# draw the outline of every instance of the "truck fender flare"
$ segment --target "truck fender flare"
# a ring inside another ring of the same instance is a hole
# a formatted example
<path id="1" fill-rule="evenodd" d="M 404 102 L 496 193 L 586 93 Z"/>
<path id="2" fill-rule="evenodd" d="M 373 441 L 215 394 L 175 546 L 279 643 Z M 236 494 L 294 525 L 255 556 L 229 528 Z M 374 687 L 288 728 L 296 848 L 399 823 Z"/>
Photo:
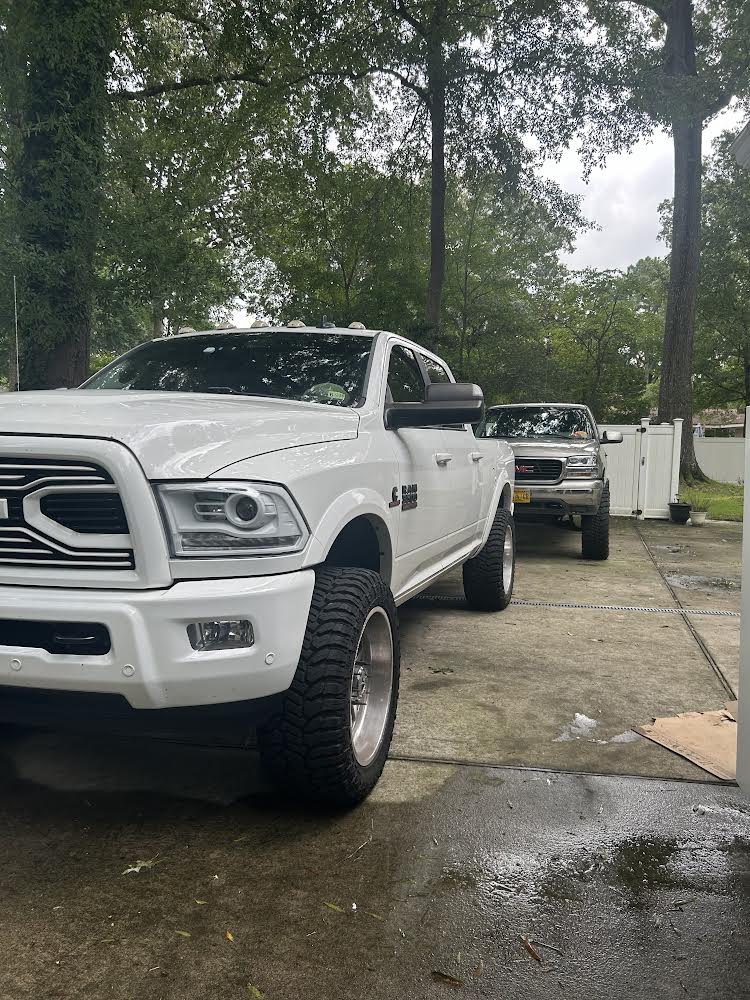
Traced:
<path id="1" fill-rule="evenodd" d="M 340 495 L 330 504 L 319 521 L 310 540 L 304 562 L 305 567 L 323 563 L 337 538 L 346 525 L 361 517 L 366 517 L 373 526 L 381 546 L 381 563 L 387 571 L 384 575 L 389 582 L 395 546 L 392 534 L 392 514 L 383 498 L 376 491 L 365 488 L 348 491 Z"/>

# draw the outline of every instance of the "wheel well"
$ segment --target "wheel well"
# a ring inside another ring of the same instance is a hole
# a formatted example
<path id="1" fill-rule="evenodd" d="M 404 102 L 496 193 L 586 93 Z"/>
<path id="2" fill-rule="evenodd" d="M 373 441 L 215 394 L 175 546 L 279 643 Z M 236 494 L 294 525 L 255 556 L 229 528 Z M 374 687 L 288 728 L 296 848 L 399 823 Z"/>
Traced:
<path id="1" fill-rule="evenodd" d="M 354 567 L 373 570 L 381 575 L 390 586 L 392 562 L 392 551 L 389 532 L 384 522 L 377 517 L 366 515 L 362 515 L 347 523 L 342 529 L 334 541 L 325 560 L 325 566 Z"/>

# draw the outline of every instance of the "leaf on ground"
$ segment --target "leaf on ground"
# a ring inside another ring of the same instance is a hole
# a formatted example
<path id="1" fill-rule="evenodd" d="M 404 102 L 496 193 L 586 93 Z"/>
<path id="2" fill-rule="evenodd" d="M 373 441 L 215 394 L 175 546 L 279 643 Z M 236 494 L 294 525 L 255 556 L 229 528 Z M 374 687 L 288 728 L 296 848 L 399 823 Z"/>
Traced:
<path id="1" fill-rule="evenodd" d="M 158 855 L 152 859 L 138 860 L 132 865 L 125 869 L 121 874 L 123 875 L 131 873 L 139 873 L 143 870 L 152 868 L 160 862 Z"/>
<path id="2" fill-rule="evenodd" d="M 184 930 L 177 930 L 174 932 L 178 935 L 182 937 L 189 938 L 191 937 L 191 933 Z"/>
<path id="3" fill-rule="evenodd" d="M 334 903 L 330 902 L 324 902 L 324 906 L 328 908 L 337 912 L 341 913 L 345 912 L 343 908 Z"/>
<path id="4" fill-rule="evenodd" d="M 432 970 L 432 977 L 437 981 L 456 989 L 462 988 L 464 984 L 463 980 L 438 970 Z"/>
<path id="5" fill-rule="evenodd" d="M 234 940 L 234 937 L 231 931 L 227 930 L 225 935 L 227 940 L 231 942 L 235 941 Z"/>
<path id="6" fill-rule="evenodd" d="M 248 982 L 247 987 L 248 994 L 256 1000 L 263 1000 L 264 995 L 257 987 Z"/>
<path id="7" fill-rule="evenodd" d="M 372 918 L 382 922 L 385 921 L 383 917 L 379 915 L 369 911 L 361 911 Z"/>
<path id="8" fill-rule="evenodd" d="M 542 959 L 540 955 L 529 939 L 527 935 L 521 935 L 521 941 L 524 948 L 533 959 L 540 964 L 542 964 Z"/>
<path id="9" fill-rule="evenodd" d="M 207 905 L 208 901 L 201 899 L 197 899 L 197 898 L 193 901 L 198 905 Z"/>

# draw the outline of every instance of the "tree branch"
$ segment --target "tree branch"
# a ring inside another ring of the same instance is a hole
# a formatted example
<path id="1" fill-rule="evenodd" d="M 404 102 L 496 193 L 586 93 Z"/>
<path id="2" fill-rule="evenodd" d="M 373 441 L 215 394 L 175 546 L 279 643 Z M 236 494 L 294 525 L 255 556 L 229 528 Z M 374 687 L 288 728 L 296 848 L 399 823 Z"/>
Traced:
<path id="1" fill-rule="evenodd" d="M 422 38 L 426 39 L 428 32 L 425 26 L 415 17 L 407 9 L 403 0 L 393 0 L 393 5 L 394 13 L 411 26 Z"/>
<path id="2" fill-rule="evenodd" d="M 215 87 L 224 84 L 236 82 L 247 82 L 263 87 L 270 86 L 270 81 L 253 70 L 232 74 L 218 74 L 211 76 L 204 76 L 190 77 L 177 81 L 170 81 L 152 85 L 138 90 L 121 90 L 113 92 L 110 96 L 111 101 L 128 101 L 144 99 L 169 93 L 173 93 L 195 88 L 211 86 Z"/>

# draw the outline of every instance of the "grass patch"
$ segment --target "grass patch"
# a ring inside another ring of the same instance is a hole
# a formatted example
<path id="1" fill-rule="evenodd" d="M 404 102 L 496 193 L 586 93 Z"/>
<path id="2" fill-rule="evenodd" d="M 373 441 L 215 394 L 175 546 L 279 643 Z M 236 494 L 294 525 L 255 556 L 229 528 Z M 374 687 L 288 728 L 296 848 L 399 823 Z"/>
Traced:
<path id="1" fill-rule="evenodd" d="M 711 480 L 704 483 L 695 483 L 689 487 L 683 485 L 681 492 L 681 497 L 691 504 L 694 510 L 706 510 L 709 519 L 741 522 L 743 518 L 744 489 L 742 485 L 723 483 Z"/>

